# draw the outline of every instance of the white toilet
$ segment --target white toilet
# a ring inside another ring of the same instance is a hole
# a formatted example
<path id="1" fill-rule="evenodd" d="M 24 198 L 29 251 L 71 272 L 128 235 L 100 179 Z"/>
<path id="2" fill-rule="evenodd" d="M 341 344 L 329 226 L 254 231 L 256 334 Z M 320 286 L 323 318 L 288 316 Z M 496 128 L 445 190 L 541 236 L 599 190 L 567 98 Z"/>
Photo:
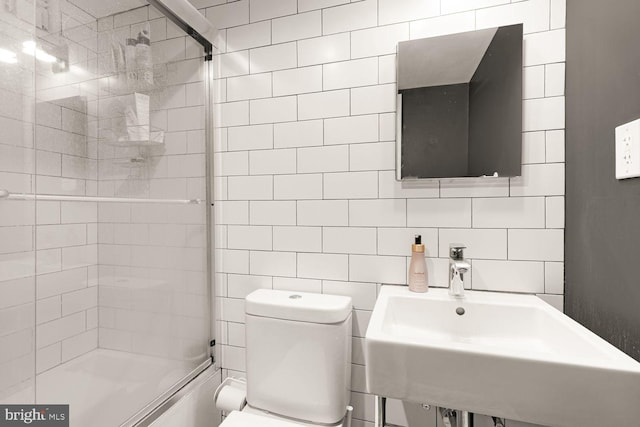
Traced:
<path id="1" fill-rule="evenodd" d="M 339 427 L 345 425 L 345 416 L 350 399 L 352 312 L 351 297 L 260 289 L 246 296 L 246 335 L 247 405 L 240 411 L 231 411 L 220 427 L 284 427 L 330 425 Z"/>

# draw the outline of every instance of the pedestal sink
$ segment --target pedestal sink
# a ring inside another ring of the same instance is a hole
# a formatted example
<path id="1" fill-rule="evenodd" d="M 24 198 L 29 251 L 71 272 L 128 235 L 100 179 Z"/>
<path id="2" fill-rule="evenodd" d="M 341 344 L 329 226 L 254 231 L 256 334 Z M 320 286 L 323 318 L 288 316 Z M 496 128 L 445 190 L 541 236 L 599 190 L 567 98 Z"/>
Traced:
<path id="1" fill-rule="evenodd" d="M 405 286 L 382 286 L 365 337 L 366 377 L 369 392 L 381 396 L 434 405 L 550 426 L 597 427 L 640 425 L 640 364 L 537 297 L 530 295 L 467 291 L 462 299 L 449 297 L 447 289 L 431 289 L 425 294 L 411 293 Z"/>

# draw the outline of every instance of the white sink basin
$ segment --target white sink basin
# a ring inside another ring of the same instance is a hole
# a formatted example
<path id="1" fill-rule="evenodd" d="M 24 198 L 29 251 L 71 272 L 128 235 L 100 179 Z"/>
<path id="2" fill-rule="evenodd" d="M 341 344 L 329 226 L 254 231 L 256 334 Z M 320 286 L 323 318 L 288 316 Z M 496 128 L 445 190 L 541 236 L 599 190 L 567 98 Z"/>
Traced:
<path id="1" fill-rule="evenodd" d="M 591 332 L 535 296 L 486 292 L 467 291 L 463 300 L 449 297 L 447 289 L 431 289 L 425 294 L 411 293 L 405 286 L 382 286 L 366 333 L 365 346 L 367 386 L 372 394 L 551 426 L 599 427 L 640 425 L 640 364 Z M 458 308 L 465 309 L 463 316 L 456 313 Z"/>

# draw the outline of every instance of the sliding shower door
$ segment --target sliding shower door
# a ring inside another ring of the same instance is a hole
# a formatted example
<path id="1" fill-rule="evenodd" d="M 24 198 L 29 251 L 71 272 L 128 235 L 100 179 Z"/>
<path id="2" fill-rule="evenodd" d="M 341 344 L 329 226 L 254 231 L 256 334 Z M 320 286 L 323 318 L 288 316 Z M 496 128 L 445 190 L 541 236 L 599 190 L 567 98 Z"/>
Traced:
<path id="1" fill-rule="evenodd" d="M 0 120 L 3 131 L 0 135 L 0 403 L 70 404 L 71 426 L 116 426 L 133 421 L 210 362 L 210 290 L 208 277 L 207 158 L 205 53 L 202 46 L 152 6 L 137 0 L 49 0 L 45 2 L 14 1 L 13 9 L 5 2 L 0 33 Z"/>

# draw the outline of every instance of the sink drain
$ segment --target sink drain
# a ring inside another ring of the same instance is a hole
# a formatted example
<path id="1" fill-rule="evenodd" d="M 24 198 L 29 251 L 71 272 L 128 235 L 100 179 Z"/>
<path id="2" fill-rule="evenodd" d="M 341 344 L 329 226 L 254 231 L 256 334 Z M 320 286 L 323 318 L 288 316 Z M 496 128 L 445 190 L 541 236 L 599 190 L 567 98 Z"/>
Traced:
<path id="1" fill-rule="evenodd" d="M 460 316 L 465 314 L 465 309 L 463 307 L 460 307 L 456 308 L 456 314 L 460 315 Z"/>

